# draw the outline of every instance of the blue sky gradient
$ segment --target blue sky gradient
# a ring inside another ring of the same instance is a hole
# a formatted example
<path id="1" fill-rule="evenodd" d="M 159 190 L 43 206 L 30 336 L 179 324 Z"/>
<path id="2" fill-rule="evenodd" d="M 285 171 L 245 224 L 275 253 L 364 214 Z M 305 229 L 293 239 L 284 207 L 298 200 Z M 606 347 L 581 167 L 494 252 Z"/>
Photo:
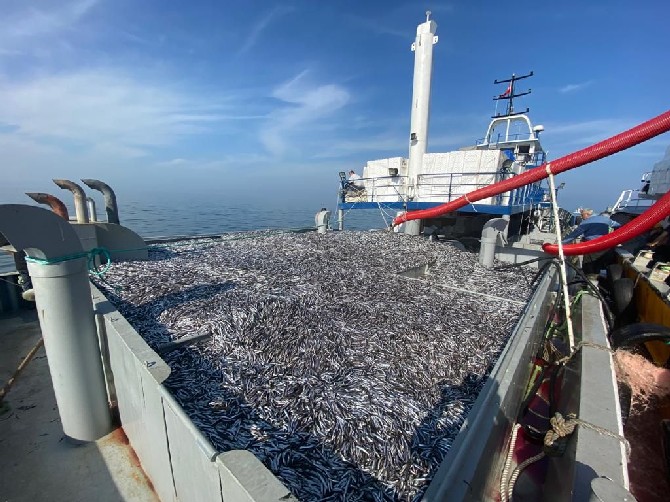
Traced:
<path id="1" fill-rule="evenodd" d="M 511 4 L 485 2 L 327 1 L 260 2 L 87 0 L 33 1 L 3 0 L 0 24 L 0 160 L 3 174 L 2 201 L 28 202 L 23 191 L 59 192 L 50 178 L 100 178 L 124 193 L 160 196 L 182 191 L 204 197 L 219 196 L 233 202 L 282 206 L 333 205 L 339 171 L 353 168 L 360 173 L 366 160 L 407 155 L 415 30 L 429 8 L 438 24 L 439 42 L 435 48 L 430 130 L 427 151 L 440 152 L 471 144 L 483 136 L 495 106 L 491 98 L 505 90 L 492 81 L 533 70 L 536 76 L 526 82 L 533 92 L 518 105 L 530 107 L 533 123 L 544 125 L 543 145 L 553 160 L 628 128 L 668 110 L 670 4 L 666 0 L 566 2 L 517 1 Z M 567 185 L 560 195 L 562 205 L 571 211 L 582 204 L 601 209 L 614 202 L 623 188 L 638 188 L 640 176 L 662 158 L 670 137 L 668 133 L 643 145 L 557 178 Z"/>

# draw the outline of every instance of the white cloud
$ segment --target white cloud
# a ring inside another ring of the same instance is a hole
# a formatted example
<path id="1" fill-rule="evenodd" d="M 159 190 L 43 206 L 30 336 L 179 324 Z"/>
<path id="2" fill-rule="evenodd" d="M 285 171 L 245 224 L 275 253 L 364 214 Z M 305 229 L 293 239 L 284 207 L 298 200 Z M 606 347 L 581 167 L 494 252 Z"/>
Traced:
<path id="1" fill-rule="evenodd" d="M 330 158 L 339 158 L 367 152 L 374 152 L 370 155 L 384 156 L 383 155 L 390 152 L 398 156 L 407 156 L 409 141 L 405 141 L 405 135 L 398 133 L 387 133 L 389 134 L 379 135 L 358 140 L 336 140 L 314 156 L 315 159 Z"/>
<path id="2" fill-rule="evenodd" d="M 564 86 L 559 89 L 559 92 L 564 94 L 567 93 L 571 93 L 583 90 L 593 84 L 592 80 L 574 84 L 569 84 Z"/>
<path id="3" fill-rule="evenodd" d="M 382 12 L 372 17 L 366 17 L 352 14 L 346 15 L 350 22 L 357 27 L 379 35 L 388 35 L 402 39 L 410 42 L 414 40 L 414 35 L 412 31 L 408 31 L 404 26 L 404 22 L 398 20 L 406 20 L 408 15 L 417 23 L 423 23 L 426 19 L 421 10 L 417 12 L 414 4 L 402 4 L 392 9 L 386 9 Z M 450 13 L 454 11 L 454 6 L 450 4 L 430 6 L 431 19 L 435 20 L 434 13 Z"/>
<path id="4" fill-rule="evenodd" d="M 146 84 L 110 70 L 93 71 L 89 70 L 67 74 L 38 77 L 22 82 L 0 81 L 0 95 L 4 96 L 0 104 L 0 123 L 18 126 L 18 130 L 14 133 L 38 142 L 52 143 L 56 140 L 68 142 L 84 148 L 96 147 L 137 156 L 142 148 L 168 144 L 183 136 L 209 131 L 212 123 L 225 120 L 229 117 L 206 111 L 218 106 L 211 97 L 207 100 L 158 85 Z"/>
<path id="5" fill-rule="evenodd" d="M 101 162 L 88 163 L 89 167 L 87 171 L 83 170 L 80 159 L 75 158 L 55 146 L 37 143 L 29 138 L 25 138 L 12 134 L 0 134 L 0 157 L 3 168 L 3 183 L 18 186 L 18 193 L 25 191 L 44 191 L 48 193 L 54 190 L 50 180 L 54 178 L 77 179 L 77 174 L 87 173 L 86 177 L 91 177 L 91 170 L 99 167 Z M 0 193 L 1 196 L 7 197 L 8 193 Z"/>
<path id="6" fill-rule="evenodd" d="M 161 167 L 178 167 L 190 164 L 188 160 L 183 158 L 174 158 L 169 160 L 156 163 L 156 166 Z"/>
<path id="7" fill-rule="evenodd" d="M 444 133 L 428 138 L 428 144 L 429 152 L 436 152 L 438 148 L 443 149 L 457 149 L 474 145 L 479 137 L 474 133 L 470 134 L 461 132 L 451 132 L 449 133 Z"/>
<path id="8" fill-rule="evenodd" d="M 273 20 L 294 10 L 292 7 L 286 6 L 277 6 L 267 13 L 254 24 L 249 33 L 244 43 L 238 52 L 238 55 L 244 54 L 252 48 L 256 44 L 263 33 Z"/>
<path id="9" fill-rule="evenodd" d="M 96 158 L 134 159 L 146 157 L 148 155 L 147 151 L 141 148 L 126 145 L 118 143 L 101 141 L 88 149 L 87 153 L 89 157 Z"/>
<path id="10" fill-rule="evenodd" d="M 186 158 L 180 157 L 154 163 L 153 166 L 159 168 L 170 167 L 196 169 L 228 168 L 236 170 L 241 167 L 267 165 L 272 159 L 267 155 L 259 153 L 237 153 L 233 154 L 217 154 L 215 159 L 205 158 L 194 158 L 190 157 Z"/>
<path id="11" fill-rule="evenodd" d="M 0 23 L 0 54 L 14 54 L 18 52 L 22 52 L 22 48 L 27 41 L 51 36 L 57 34 L 74 26 L 97 4 L 99 0 L 79 0 L 63 3 L 54 2 L 48 4 L 48 8 L 40 9 L 32 6 L 22 11 L 8 14 L 4 13 L 3 19 Z"/>
<path id="12" fill-rule="evenodd" d="M 369 31 L 378 35 L 389 35 L 400 38 L 411 42 L 413 33 L 401 28 L 395 28 L 378 17 L 372 18 L 350 14 L 346 16 L 357 29 L 361 29 Z"/>
<path id="13" fill-rule="evenodd" d="M 346 105 L 350 99 L 350 94 L 344 87 L 334 84 L 315 85 L 308 83 L 309 71 L 305 70 L 292 79 L 280 85 L 273 91 L 272 96 L 283 102 L 284 106 L 272 112 L 269 116 L 269 120 L 261 132 L 261 140 L 267 149 L 275 155 L 282 155 L 293 147 L 300 145 L 305 136 L 300 134 L 307 127 L 332 114 Z"/>
<path id="14" fill-rule="evenodd" d="M 634 125 L 634 121 L 621 119 L 601 119 L 596 120 L 559 124 L 554 125 L 548 122 L 545 133 L 547 138 L 559 138 L 560 142 L 565 144 L 574 145 L 591 144 L 603 140 L 626 130 Z"/>

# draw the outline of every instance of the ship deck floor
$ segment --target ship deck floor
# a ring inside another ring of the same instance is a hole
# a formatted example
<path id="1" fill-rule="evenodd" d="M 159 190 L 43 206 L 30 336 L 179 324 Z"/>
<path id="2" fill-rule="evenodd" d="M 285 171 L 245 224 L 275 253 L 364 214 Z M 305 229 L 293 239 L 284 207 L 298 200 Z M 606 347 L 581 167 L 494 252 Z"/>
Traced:
<path id="1" fill-rule="evenodd" d="M 158 500 L 121 428 L 117 429 L 97 442 L 76 445 L 66 439 L 62 430 L 43 345 L 20 374 L 0 405 L 0 484 L 3 502 L 44 500 L 73 502 L 95 500 L 99 502 L 126 500 L 153 502 Z M 22 311 L 0 317 L 0 385 L 5 385 L 15 372 L 23 359 L 40 340 L 41 332 L 35 311 Z"/>

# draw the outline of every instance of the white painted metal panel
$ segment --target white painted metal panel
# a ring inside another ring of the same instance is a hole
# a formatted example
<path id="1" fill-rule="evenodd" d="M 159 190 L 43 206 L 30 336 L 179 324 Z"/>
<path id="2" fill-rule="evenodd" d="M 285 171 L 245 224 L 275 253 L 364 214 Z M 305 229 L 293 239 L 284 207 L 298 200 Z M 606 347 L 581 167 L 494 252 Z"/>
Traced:
<path id="1" fill-rule="evenodd" d="M 186 502 L 214 502 L 222 500 L 219 472 L 217 466 L 213 461 L 217 454 L 208 440 L 200 433 L 168 391 L 161 387 L 161 393 L 165 414 L 165 420 L 169 442 L 169 449 L 172 461 L 172 467 L 174 482 L 178 500 Z"/>
<path id="2" fill-rule="evenodd" d="M 399 157 L 384 159 L 379 159 L 367 162 L 363 175 L 368 202 L 388 202 L 401 201 L 404 194 L 404 181 L 407 170 L 407 159 Z M 396 169 L 399 176 L 389 176 L 389 169 Z"/>
<path id="3" fill-rule="evenodd" d="M 464 169 L 464 162 L 465 152 L 460 151 L 456 151 L 450 153 L 448 160 L 448 172 L 457 173 L 462 173 Z"/>
<path id="4" fill-rule="evenodd" d="M 274 501 L 293 502 L 297 500 L 285 486 L 251 453 L 245 450 L 234 450 L 222 454 L 215 460 L 219 470 L 224 501 L 246 502 L 261 501 L 273 502 Z"/>
<path id="5" fill-rule="evenodd" d="M 119 413 L 124 430 L 141 463 L 144 470 L 151 480 L 158 495 L 163 502 L 176 501 L 173 483 L 163 415 L 163 409 L 158 389 L 160 384 L 169 374 L 169 368 L 133 329 L 96 288 L 92 286 L 94 306 L 96 312 L 104 315 L 110 365 L 116 390 Z"/>
<path id="6" fill-rule="evenodd" d="M 493 183 L 497 180 L 496 174 L 501 162 L 501 152 L 497 150 L 468 150 L 442 153 L 429 153 L 424 155 L 424 161 L 417 191 L 417 201 L 424 202 L 447 202 L 458 198 L 474 190 Z M 487 198 L 477 202 L 481 204 L 493 204 L 493 198 Z"/>

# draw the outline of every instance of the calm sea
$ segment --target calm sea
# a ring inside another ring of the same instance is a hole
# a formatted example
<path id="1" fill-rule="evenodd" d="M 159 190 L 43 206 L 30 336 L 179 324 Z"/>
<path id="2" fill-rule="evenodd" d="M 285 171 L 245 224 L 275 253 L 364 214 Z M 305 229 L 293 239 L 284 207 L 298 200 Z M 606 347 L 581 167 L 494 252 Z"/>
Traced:
<path id="1" fill-rule="evenodd" d="M 214 198 L 198 198 L 178 200 L 168 198 L 161 200 L 119 200 L 119 211 L 121 224 L 133 230 L 146 239 L 162 236 L 202 235 L 263 229 L 294 229 L 314 227 L 314 217 L 320 208 L 315 206 L 277 207 L 270 207 L 258 205 L 233 205 Z M 346 213 L 344 220 L 345 229 L 362 230 L 383 228 L 390 222 L 391 214 L 386 214 L 383 218 L 380 210 L 357 210 Z M 15 269 L 11 255 L 0 253 L 0 272 L 7 272 Z M 97 207 L 98 219 L 105 221 L 106 217 L 101 200 Z M 331 206 L 331 226 L 336 227 L 336 210 Z M 74 214 L 73 208 L 69 207 L 71 218 Z"/>

